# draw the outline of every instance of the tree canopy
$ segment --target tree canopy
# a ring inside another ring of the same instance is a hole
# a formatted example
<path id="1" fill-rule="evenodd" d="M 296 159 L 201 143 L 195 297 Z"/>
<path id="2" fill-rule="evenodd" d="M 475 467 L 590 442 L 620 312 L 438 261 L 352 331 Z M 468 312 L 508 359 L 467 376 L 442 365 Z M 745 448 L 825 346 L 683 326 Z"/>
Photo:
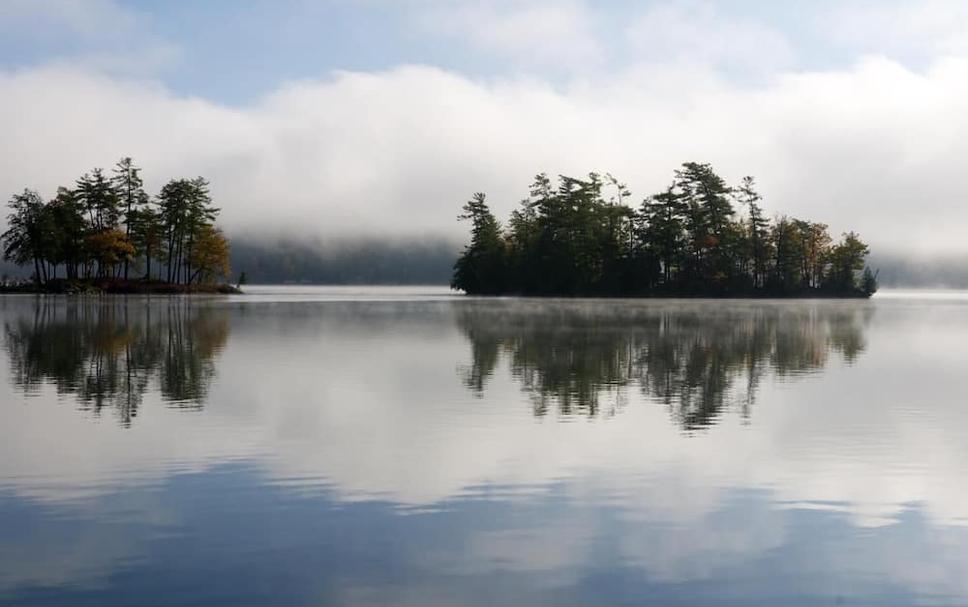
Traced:
<path id="1" fill-rule="evenodd" d="M 673 183 L 663 191 L 646 198 L 636 210 L 625 203 L 631 197 L 627 187 L 609 174 L 590 173 L 586 178 L 559 176 L 557 185 L 544 173 L 537 175 L 528 194 L 503 228 L 487 205 L 481 192 L 465 205 L 459 219 L 471 221 L 471 240 L 456 262 L 451 286 L 471 294 L 508 294 L 574 296 L 820 296 L 869 297 L 877 290 L 877 274 L 865 265 L 870 248 L 852 231 L 834 243 L 825 224 L 782 216 L 768 220 L 760 204 L 762 199 L 751 176 L 733 188 L 707 164 L 688 162 L 675 171 Z"/>
<path id="2" fill-rule="evenodd" d="M 215 223 L 219 210 L 213 204 L 205 178 L 174 179 L 165 184 L 154 199 L 145 192 L 140 169 L 129 156 L 118 161 L 111 177 L 98 167 L 80 177 L 71 188 L 61 186 L 53 199 L 45 202 L 38 192 L 27 189 L 11 198 L 6 231 L 0 236 L 4 259 L 20 265 L 33 265 L 36 284 L 43 285 L 58 279 L 58 273 L 63 268 L 63 278 L 74 280 L 128 279 L 132 267 L 141 273 L 141 279 L 188 285 L 228 278 L 229 272 L 229 243 Z"/>

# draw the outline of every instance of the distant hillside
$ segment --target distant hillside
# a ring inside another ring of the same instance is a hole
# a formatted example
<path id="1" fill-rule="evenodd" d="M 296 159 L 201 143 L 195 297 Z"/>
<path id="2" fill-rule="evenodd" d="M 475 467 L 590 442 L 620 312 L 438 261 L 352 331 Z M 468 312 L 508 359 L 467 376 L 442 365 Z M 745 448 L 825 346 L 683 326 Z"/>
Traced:
<path id="1" fill-rule="evenodd" d="M 243 237 L 235 237 L 231 239 L 233 277 L 245 270 L 250 283 L 377 284 L 448 284 L 453 272 L 453 264 L 464 245 L 443 239 L 389 243 L 367 240 L 340 246 L 328 246 L 309 240 L 288 240 L 274 243 L 264 242 Z M 871 267 L 879 269 L 881 286 L 889 288 L 968 288 L 968 256 L 954 256 L 934 258 L 921 258 L 892 253 L 880 254 L 875 250 L 870 259 Z M 13 276 L 13 266 L 1 266 Z"/>
<path id="2" fill-rule="evenodd" d="M 879 281 L 883 287 L 912 288 L 939 288 L 968 289 L 968 256 L 921 257 L 904 255 L 895 253 L 878 254 L 874 252 L 869 261 L 871 267 L 880 269 Z"/>
<path id="3" fill-rule="evenodd" d="M 266 241 L 243 237 L 230 237 L 232 277 L 233 282 L 243 270 L 250 284 L 296 283 L 315 284 L 449 284 L 454 262 L 462 245 L 441 239 L 388 243 L 366 240 L 340 245 L 321 243 L 306 239 Z M 0 261 L 0 277 L 23 279 L 29 278 L 33 268 L 16 266 L 8 262 Z"/>
<path id="4" fill-rule="evenodd" d="M 310 241 L 288 240 L 267 242 L 238 237 L 231 240 L 231 262 L 234 277 L 245 271 L 249 283 L 370 284 L 448 284 L 453 270 L 453 265 L 461 245 L 442 240 L 388 243 L 369 240 L 343 245 L 326 245 Z"/>
<path id="5" fill-rule="evenodd" d="M 463 245 L 441 239 L 431 239 L 421 242 L 379 243 L 369 240 L 343 246 L 326 247 L 310 240 L 288 240 L 272 244 L 240 236 L 231 237 L 233 281 L 240 271 L 246 271 L 250 283 L 373 284 L 448 284 L 453 270 L 453 264 Z M 885 288 L 968 288 L 968 257 L 920 258 L 890 253 L 880 255 L 876 248 L 870 259 L 870 266 L 880 270 L 879 282 Z M 27 278 L 31 271 L 0 260 L 0 276 Z"/>

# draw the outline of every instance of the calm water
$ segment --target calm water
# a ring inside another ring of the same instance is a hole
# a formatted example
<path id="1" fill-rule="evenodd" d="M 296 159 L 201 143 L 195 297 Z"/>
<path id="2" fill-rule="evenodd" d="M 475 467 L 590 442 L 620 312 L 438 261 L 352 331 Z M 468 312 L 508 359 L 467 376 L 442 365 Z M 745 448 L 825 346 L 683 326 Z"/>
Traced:
<path id="1" fill-rule="evenodd" d="M 869 302 L 553 301 L 464 299 L 438 289 L 253 289 L 247 296 L 205 299 L 85 299 L 0 297 L 0 603 L 16 605 L 642 605 L 891 605 L 968 604 L 968 295 L 890 292 Z"/>

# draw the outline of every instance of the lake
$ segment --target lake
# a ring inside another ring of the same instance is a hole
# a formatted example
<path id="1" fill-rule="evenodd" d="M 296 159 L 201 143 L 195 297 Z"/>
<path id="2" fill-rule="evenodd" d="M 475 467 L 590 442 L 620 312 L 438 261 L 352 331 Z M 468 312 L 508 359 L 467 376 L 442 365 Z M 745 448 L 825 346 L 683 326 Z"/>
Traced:
<path id="1" fill-rule="evenodd" d="M 902 605 L 968 604 L 968 293 L 886 292 L 869 301 L 552 300 L 463 298 L 439 288 L 253 287 L 246 296 L 183 298 L 0 297 L 0 603 L 7 605 Z"/>

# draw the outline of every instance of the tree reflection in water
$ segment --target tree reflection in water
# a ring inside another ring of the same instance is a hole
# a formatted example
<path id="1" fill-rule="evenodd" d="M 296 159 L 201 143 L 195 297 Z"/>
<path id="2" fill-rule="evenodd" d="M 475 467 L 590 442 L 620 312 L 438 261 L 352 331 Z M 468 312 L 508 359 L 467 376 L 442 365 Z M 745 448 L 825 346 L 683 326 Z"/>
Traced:
<path id="1" fill-rule="evenodd" d="M 458 324 L 470 342 L 472 363 L 459 371 L 466 386 L 480 396 L 502 357 L 508 361 L 510 373 L 531 396 L 535 416 L 543 416 L 553 409 L 563 416 L 611 416 L 626 405 L 628 388 L 637 388 L 648 398 L 666 404 L 677 423 L 688 432 L 714 424 L 728 407 L 735 406 L 743 417 L 748 417 L 760 384 L 766 376 L 786 377 L 820 371 L 834 352 L 850 365 L 865 349 L 864 329 L 873 311 L 868 304 L 852 302 L 673 302 L 492 300 L 466 303 L 457 309 Z"/>
<path id="2" fill-rule="evenodd" d="M 215 358 L 228 339 L 229 324 L 226 310 L 197 305 L 184 299 L 174 299 L 161 304 L 147 300 L 69 299 L 39 299 L 29 314 L 21 315 L 4 322 L 5 344 L 9 357 L 12 383 L 27 394 L 38 392 L 43 385 L 53 384 L 59 394 L 73 395 L 81 409 L 100 415 L 105 408 L 113 410 L 122 426 L 130 427 L 147 392 L 156 390 L 165 402 L 180 408 L 201 409 L 215 373 Z"/>

